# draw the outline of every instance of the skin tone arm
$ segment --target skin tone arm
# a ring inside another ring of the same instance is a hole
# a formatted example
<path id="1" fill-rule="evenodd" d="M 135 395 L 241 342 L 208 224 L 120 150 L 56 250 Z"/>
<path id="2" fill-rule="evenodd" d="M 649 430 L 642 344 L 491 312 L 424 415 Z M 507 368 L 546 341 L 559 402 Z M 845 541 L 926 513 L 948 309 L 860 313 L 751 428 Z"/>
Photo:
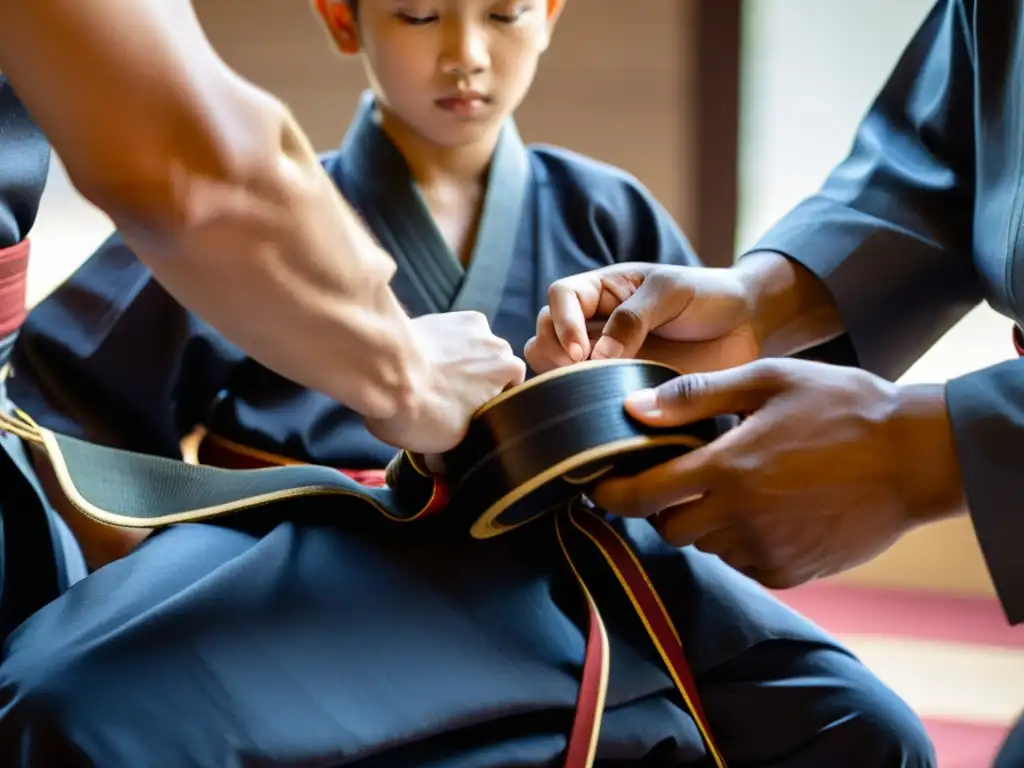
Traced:
<path id="1" fill-rule="evenodd" d="M 210 46 L 189 3 L 176 0 L 0 0 L 0 66 L 61 157 L 77 190 L 109 215 L 132 248 L 174 296 L 262 363 L 293 380 L 329 394 L 372 420 L 414 420 L 419 404 L 416 384 L 427 367 L 410 323 L 388 286 L 396 265 L 370 238 L 321 168 L 305 135 L 282 103 L 232 72 Z"/>
<path id="2" fill-rule="evenodd" d="M 752 301 L 751 315 L 756 335 L 760 342 L 762 357 L 783 357 L 834 339 L 843 333 L 843 322 L 826 287 L 804 267 L 785 257 L 771 252 L 757 252 L 745 256 L 733 268 Z"/>
<path id="3" fill-rule="evenodd" d="M 832 340 L 844 332 L 843 322 L 828 290 L 818 278 L 798 263 L 773 252 L 756 252 L 743 257 L 734 268 L 752 301 L 752 319 L 764 357 L 783 357 Z M 966 507 L 958 464 L 947 415 L 944 386 L 940 383 L 904 385 L 894 389 L 895 405 L 890 419 L 892 437 L 898 448 L 895 452 L 905 466 L 907 506 L 914 523 L 929 522 L 965 513 Z"/>

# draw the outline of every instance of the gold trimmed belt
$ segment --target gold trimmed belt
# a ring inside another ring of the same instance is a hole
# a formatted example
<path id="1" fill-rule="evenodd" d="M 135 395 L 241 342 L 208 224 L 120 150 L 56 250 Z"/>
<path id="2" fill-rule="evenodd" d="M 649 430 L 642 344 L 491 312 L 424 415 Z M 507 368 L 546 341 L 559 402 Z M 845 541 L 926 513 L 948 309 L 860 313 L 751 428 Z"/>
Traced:
<path id="1" fill-rule="evenodd" d="M 456 520 L 467 513 L 466 527 L 475 539 L 490 538 L 547 516 L 553 523 L 554 533 L 588 607 L 589 627 L 580 687 L 564 765 L 568 768 L 590 768 L 595 759 L 609 676 L 609 642 L 599 607 L 573 554 L 581 545 L 597 552 L 618 581 L 699 729 L 716 768 L 726 765 L 711 733 L 679 633 L 634 551 L 585 496 L 599 478 L 636 473 L 707 443 L 729 427 L 723 420 L 711 420 L 675 429 L 654 429 L 638 424 L 626 414 L 622 403 L 629 392 L 663 383 L 678 374 L 673 368 L 645 361 L 602 361 L 567 367 L 539 376 L 496 397 L 476 414 L 462 443 L 445 456 L 445 476 L 432 474 L 409 452 L 400 452 L 385 470 L 350 470 L 300 462 L 207 434 L 199 445 L 195 464 L 98 446 L 43 429 L 21 412 L 15 418 L 0 416 L 0 427 L 44 448 L 63 493 L 78 511 L 106 525 L 145 528 L 204 521 L 296 497 L 342 495 L 363 503 L 345 507 L 348 514 L 371 510 L 394 522 L 408 523 L 441 518 Z"/>

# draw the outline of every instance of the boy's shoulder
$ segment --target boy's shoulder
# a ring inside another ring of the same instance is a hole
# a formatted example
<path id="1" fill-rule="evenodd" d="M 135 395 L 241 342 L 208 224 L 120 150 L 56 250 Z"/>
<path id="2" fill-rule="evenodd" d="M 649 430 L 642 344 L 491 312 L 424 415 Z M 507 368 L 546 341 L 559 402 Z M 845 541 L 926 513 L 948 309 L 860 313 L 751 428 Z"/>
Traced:
<path id="1" fill-rule="evenodd" d="M 588 196 L 597 198 L 603 202 L 633 202 L 654 203 L 653 195 L 636 176 L 622 168 L 564 147 L 542 143 L 528 145 L 528 151 L 542 171 L 546 181 L 558 190 L 562 189 L 575 195 L 582 191 Z"/>
<path id="2" fill-rule="evenodd" d="M 617 166 L 560 146 L 542 143 L 527 145 L 527 151 L 531 158 L 536 181 L 551 188 L 557 197 L 575 201 L 586 200 L 601 207 L 611 207 L 617 210 L 638 205 L 644 208 L 661 208 L 652 194 L 636 176 Z M 335 148 L 318 153 L 318 158 L 323 168 L 338 181 L 338 164 L 341 153 L 340 149 Z"/>
<path id="3" fill-rule="evenodd" d="M 699 264 L 688 240 L 668 211 L 636 176 L 623 168 L 560 146 L 545 144 L 533 144 L 528 147 L 537 184 L 541 185 L 548 204 L 557 210 L 566 224 L 565 230 L 570 231 L 585 245 L 584 251 L 595 253 L 605 252 L 611 261 L 653 261 L 676 264 Z"/>

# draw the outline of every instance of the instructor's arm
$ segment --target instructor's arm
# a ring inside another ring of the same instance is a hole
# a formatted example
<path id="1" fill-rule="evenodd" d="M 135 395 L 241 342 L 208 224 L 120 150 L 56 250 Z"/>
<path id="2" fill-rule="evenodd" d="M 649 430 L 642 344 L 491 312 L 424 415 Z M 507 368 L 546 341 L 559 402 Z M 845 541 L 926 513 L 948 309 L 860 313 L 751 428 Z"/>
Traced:
<path id="1" fill-rule="evenodd" d="M 331 395 L 373 420 L 414 414 L 418 405 L 415 383 L 426 365 L 413 340 L 413 329 L 387 285 L 395 268 L 389 256 L 374 245 L 322 170 L 306 137 L 282 102 L 232 72 L 208 43 L 189 3 L 178 0 L 0 0 L 0 67 L 60 155 L 77 190 L 108 214 L 137 254 L 175 297 L 264 364 L 291 379 Z"/>

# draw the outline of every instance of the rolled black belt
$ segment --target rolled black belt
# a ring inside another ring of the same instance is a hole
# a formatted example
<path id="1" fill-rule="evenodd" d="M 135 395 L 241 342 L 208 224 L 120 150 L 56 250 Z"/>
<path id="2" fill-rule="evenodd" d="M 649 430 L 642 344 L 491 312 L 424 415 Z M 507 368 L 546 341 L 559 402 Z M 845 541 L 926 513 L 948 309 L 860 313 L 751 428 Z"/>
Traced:
<path id="1" fill-rule="evenodd" d="M 241 471 L 200 465 L 97 445 L 41 428 L 25 413 L 15 418 L 0 416 L 0 427 L 44 447 L 62 490 L 81 513 L 112 526 L 152 528 L 187 522 L 204 522 L 285 499 L 336 494 L 360 499 L 389 518 L 400 522 L 423 518 L 433 496 L 432 510 L 458 508 L 458 515 L 471 514 L 467 529 L 474 538 L 489 538 L 539 518 L 589 492 L 599 479 L 636 473 L 710 442 L 733 424 L 732 418 L 711 419 L 677 428 L 651 428 L 631 418 L 624 409 L 625 397 L 634 390 L 660 385 L 679 374 L 658 362 L 617 360 L 585 363 L 552 371 L 509 390 L 485 405 L 473 418 L 463 442 L 445 455 L 445 475 L 433 475 L 411 454 L 400 452 L 387 468 L 388 485 L 368 488 L 337 468 L 289 461 L 283 467 L 270 460 L 264 468 Z"/>
<path id="2" fill-rule="evenodd" d="M 659 363 L 632 360 L 582 363 L 543 374 L 494 398 L 474 415 L 464 440 L 445 456 L 444 476 L 432 474 L 410 453 L 400 452 L 385 470 L 385 483 L 360 483 L 360 474 L 340 468 L 308 464 L 256 451 L 212 435 L 199 448 L 200 465 L 100 446 L 47 430 L 34 423 L 29 415 L 0 416 L 0 428 L 40 446 L 48 456 L 61 491 L 78 511 L 106 525 L 152 529 L 186 522 L 206 522 L 299 497 L 342 496 L 351 502 L 338 510 L 347 516 L 372 510 L 395 523 L 411 523 L 428 518 L 450 518 L 477 540 L 496 536 L 549 516 L 554 522 L 556 534 L 590 610 L 590 631 L 577 710 L 566 759 L 567 768 L 585 768 L 593 763 L 608 677 L 607 638 L 597 605 L 571 555 L 576 546 L 597 547 L 645 625 L 653 643 L 696 722 L 715 766 L 726 766 L 712 738 L 678 633 L 635 554 L 586 496 L 599 480 L 643 471 L 710 442 L 734 424 L 734 418 L 715 418 L 676 428 L 651 428 L 629 417 L 623 405 L 629 392 L 662 384 L 679 373 Z"/>

